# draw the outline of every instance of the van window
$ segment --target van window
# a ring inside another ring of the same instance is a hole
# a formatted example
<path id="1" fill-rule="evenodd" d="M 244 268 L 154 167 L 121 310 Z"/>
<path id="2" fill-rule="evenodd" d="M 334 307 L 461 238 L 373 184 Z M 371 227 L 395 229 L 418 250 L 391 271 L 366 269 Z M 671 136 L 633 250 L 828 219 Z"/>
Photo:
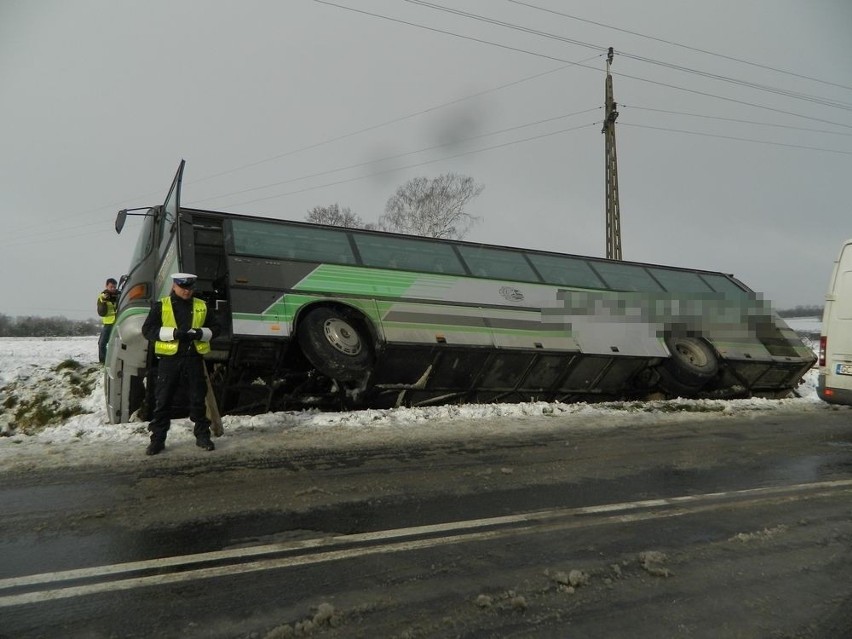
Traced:
<path id="1" fill-rule="evenodd" d="M 839 319 L 846 320 L 852 319 L 852 271 L 844 271 L 838 274 L 838 278 L 835 292 L 836 298 L 835 306 L 836 308 L 836 314 Z"/>

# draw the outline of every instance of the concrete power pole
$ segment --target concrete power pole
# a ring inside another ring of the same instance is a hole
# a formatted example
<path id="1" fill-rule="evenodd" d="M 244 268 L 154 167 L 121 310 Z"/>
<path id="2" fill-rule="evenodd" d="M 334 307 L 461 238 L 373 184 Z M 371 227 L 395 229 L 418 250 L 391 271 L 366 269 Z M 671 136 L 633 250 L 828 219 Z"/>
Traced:
<path id="1" fill-rule="evenodd" d="M 622 256 L 618 186 L 616 145 L 615 134 L 615 122 L 618 116 L 617 105 L 613 98 L 612 77 L 610 71 L 610 67 L 613 60 L 614 51 L 612 47 L 608 49 L 605 86 L 605 117 L 602 131 L 605 135 L 606 211 L 606 257 L 610 259 L 621 260 Z"/>

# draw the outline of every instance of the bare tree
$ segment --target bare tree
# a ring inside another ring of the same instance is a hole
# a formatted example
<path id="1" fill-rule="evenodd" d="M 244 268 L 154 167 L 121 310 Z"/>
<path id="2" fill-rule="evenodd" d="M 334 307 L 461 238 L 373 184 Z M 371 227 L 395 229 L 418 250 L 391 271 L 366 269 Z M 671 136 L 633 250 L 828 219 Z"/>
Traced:
<path id="1" fill-rule="evenodd" d="M 351 211 L 349 207 L 340 208 L 339 204 L 335 203 L 325 207 L 317 206 L 307 212 L 306 219 L 308 222 L 342 227 L 355 228 L 364 228 L 365 224 L 359 216 Z"/>
<path id="2" fill-rule="evenodd" d="M 484 185 L 479 185 L 470 177 L 449 173 L 430 180 L 424 177 L 415 178 L 398 188 L 395 194 L 387 202 L 384 214 L 379 218 L 378 227 L 382 230 L 439 238 L 462 239 L 479 219 L 465 211 L 467 204 L 482 192 Z"/>

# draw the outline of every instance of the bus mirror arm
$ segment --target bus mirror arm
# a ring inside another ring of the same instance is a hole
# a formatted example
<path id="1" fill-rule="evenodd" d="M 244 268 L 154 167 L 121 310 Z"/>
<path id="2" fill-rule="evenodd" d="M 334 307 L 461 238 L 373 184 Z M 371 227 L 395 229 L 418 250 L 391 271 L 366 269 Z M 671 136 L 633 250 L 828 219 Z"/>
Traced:
<path id="1" fill-rule="evenodd" d="M 150 211 L 153 207 L 136 207 L 138 208 L 123 209 L 118 211 L 115 222 L 115 229 L 117 234 L 120 234 L 126 221 L 126 217 L 129 215 L 136 215 L 145 216 L 149 215 L 148 211 Z M 139 211 L 144 209 L 146 213 L 131 213 L 131 211 Z"/>

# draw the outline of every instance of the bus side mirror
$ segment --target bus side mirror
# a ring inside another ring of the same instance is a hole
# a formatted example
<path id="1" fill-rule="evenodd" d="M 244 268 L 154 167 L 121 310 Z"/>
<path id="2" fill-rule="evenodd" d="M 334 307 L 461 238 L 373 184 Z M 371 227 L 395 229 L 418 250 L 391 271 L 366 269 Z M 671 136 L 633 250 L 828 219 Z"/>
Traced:
<path id="1" fill-rule="evenodd" d="M 127 212 L 126 208 L 118 212 L 116 217 L 115 224 L 115 229 L 117 234 L 120 234 L 126 221 Z"/>
<path id="2" fill-rule="evenodd" d="M 140 207 L 125 209 L 118 211 L 115 222 L 115 226 L 116 232 L 120 234 L 126 221 L 126 217 L 129 215 L 136 215 L 143 216 L 155 215 L 157 211 L 163 207 L 154 207 L 146 206 L 144 207 Z M 142 211 L 143 209 L 146 213 L 129 213 L 132 211 Z"/>

